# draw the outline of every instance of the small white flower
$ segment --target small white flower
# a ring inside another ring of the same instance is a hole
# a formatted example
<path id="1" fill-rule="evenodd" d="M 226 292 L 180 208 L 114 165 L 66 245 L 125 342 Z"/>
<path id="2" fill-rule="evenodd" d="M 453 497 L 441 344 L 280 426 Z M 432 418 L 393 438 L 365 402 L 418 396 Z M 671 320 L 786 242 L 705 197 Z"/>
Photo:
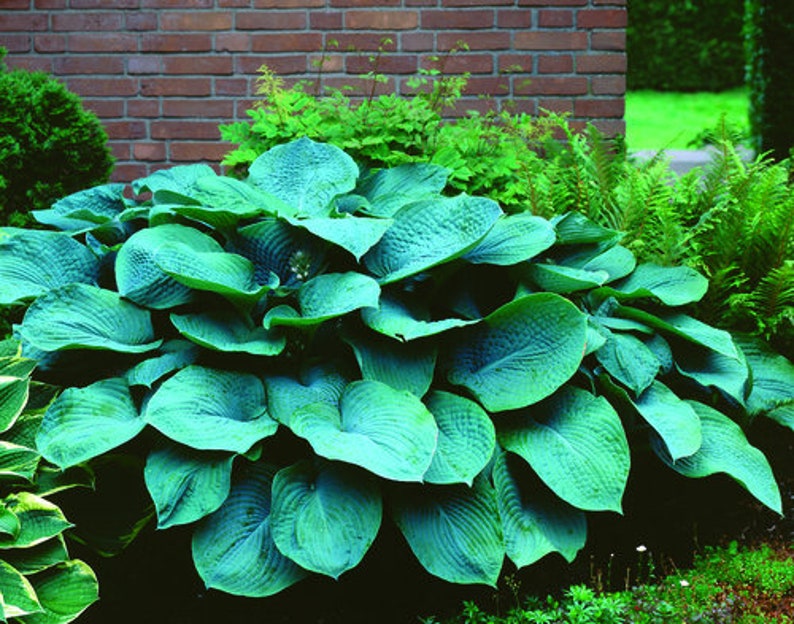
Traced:
<path id="1" fill-rule="evenodd" d="M 643 553 L 647 551 L 647 547 L 644 545 L 640 545 L 636 547 L 636 551 L 639 553 Z"/>
<path id="2" fill-rule="evenodd" d="M 682 587 L 686 587 L 690 586 L 690 584 L 687 580 L 683 579 L 682 578 L 679 582 L 680 586 Z"/>

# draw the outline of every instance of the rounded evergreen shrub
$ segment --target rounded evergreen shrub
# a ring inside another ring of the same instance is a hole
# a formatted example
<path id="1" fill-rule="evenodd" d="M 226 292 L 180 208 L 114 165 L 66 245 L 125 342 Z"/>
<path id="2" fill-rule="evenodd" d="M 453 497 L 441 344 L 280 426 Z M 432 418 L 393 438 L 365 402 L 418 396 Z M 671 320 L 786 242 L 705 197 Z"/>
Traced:
<path id="1" fill-rule="evenodd" d="M 31 72 L 19 69 L 9 70 L 3 61 L 6 50 L 0 47 L 0 223 L 19 226 L 34 223 L 28 214 L 31 210 L 48 209 L 55 200 L 81 189 L 107 181 L 113 167 L 113 160 L 107 145 L 108 138 L 96 115 L 84 109 L 79 97 L 67 90 L 65 86 L 43 72 Z"/>

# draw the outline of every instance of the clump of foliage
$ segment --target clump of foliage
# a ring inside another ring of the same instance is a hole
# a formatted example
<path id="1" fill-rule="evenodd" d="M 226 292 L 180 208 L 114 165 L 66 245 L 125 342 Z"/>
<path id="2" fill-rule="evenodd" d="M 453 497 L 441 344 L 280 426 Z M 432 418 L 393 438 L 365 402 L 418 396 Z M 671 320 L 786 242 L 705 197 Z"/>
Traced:
<path id="1" fill-rule="evenodd" d="M 47 209 L 55 200 L 84 188 L 107 181 L 112 169 L 113 161 L 107 144 L 108 138 L 96 115 L 84 109 L 78 96 L 68 91 L 65 86 L 43 72 L 29 72 L 21 69 L 9 70 L 3 62 L 6 51 L 0 47 L 0 225 L 28 226 L 35 222 L 28 214 L 33 210 Z"/>
<path id="2" fill-rule="evenodd" d="M 617 233 L 573 212 L 548 220 L 528 213 L 507 215 L 491 199 L 463 194 L 445 197 L 446 170 L 432 164 L 412 164 L 365 172 L 341 149 L 304 138 L 267 151 L 252 163 L 245 180 L 217 176 L 208 165 L 189 165 L 161 171 L 133 183 L 138 199 L 126 200 L 119 185 L 104 185 L 71 195 L 35 216 L 62 231 L 6 230 L 0 242 L 0 303 L 27 307 L 15 331 L 26 357 L 37 358 L 39 378 L 66 388 L 46 410 L 35 440 L 40 454 L 62 468 L 90 464 L 111 452 L 145 457 L 144 479 L 156 510 L 158 528 L 193 524 L 192 561 L 206 585 L 229 593 L 257 597 L 272 595 L 312 573 L 338 577 L 359 564 L 389 516 L 427 572 L 454 583 L 496 583 L 505 556 L 522 568 L 555 551 L 571 561 L 586 542 L 586 512 L 620 511 L 634 452 L 650 448 L 665 466 L 690 478 L 727 472 L 766 506 L 780 512 L 782 499 L 763 452 L 750 445 L 737 421 L 765 416 L 792 427 L 794 365 L 756 340 L 740 341 L 687 315 L 684 307 L 704 296 L 708 282 L 691 268 L 638 264 Z"/>
<path id="3" fill-rule="evenodd" d="M 50 624 L 71 622 L 97 599 L 97 582 L 93 572 L 84 562 L 69 557 L 63 533 L 72 526 L 59 508 L 45 497 L 63 489 L 91 483 L 91 475 L 81 468 L 63 473 L 44 462 L 35 447 L 35 434 L 53 392 L 30 379 L 37 362 L 20 356 L 18 345 L 10 341 L 0 342 L 0 458 L 3 467 L 0 473 L 0 622 L 12 621 L 27 624 Z"/>

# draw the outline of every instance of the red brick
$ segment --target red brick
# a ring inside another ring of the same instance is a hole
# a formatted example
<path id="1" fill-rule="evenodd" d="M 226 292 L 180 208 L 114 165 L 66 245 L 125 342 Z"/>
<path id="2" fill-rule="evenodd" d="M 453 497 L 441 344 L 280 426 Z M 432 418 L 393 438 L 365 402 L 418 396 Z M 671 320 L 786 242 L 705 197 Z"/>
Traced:
<path id="1" fill-rule="evenodd" d="M 188 33 L 186 34 L 143 34 L 141 41 L 141 51 L 146 52 L 166 53 L 171 52 L 208 52 L 212 50 L 212 35 L 204 33 Z"/>
<path id="2" fill-rule="evenodd" d="M 175 142 L 170 144 L 170 153 L 172 161 L 183 162 L 207 162 L 218 163 L 230 149 L 229 144 L 218 141 L 196 141 L 194 142 Z"/>
<path id="3" fill-rule="evenodd" d="M 623 117 L 625 110 L 624 100 L 619 98 L 613 99 L 577 99 L 574 103 L 574 114 L 578 117 L 587 117 L 591 118 L 602 117 Z"/>
<path id="4" fill-rule="evenodd" d="M 578 55 L 576 59 L 576 69 L 578 73 L 626 73 L 627 61 L 625 54 L 615 53 L 617 54 L 602 54 Z"/>
<path id="5" fill-rule="evenodd" d="M 428 30 L 461 29 L 479 29 L 492 28 L 495 23 L 495 14 L 493 10 L 463 10 L 459 11 L 439 10 L 429 10 L 421 12 L 421 27 Z"/>
<path id="6" fill-rule="evenodd" d="M 442 73 L 449 74 L 455 74 L 470 73 L 474 74 L 483 73 L 492 73 L 494 70 L 494 63 L 492 55 L 486 54 L 475 54 L 462 53 L 443 59 Z M 428 56 L 427 56 L 421 66 L 430 67 L 436 66 Z"/>
<path id="7" fill-rule="evenodd" d="M 346 69 L 348 73 L 357 74 L 363 74 L 368 72 L 374 70 L 380 73 L 391 74 L 411 74 L 416 73 L 418 65 L 418 57 L 415 55 L 390 55 L 381 56 L 377 61 L 377 67 L 375 67 L 373 62 L 368 58 L 360 56 L 349 56 L 346 61 Z"/>
<path id="8" fill-rule="evenodd" d="M 245 52 L 250 50 L 251 42 L 249 34 L 232 32 L 230 33 L 218 33 L 216 37 L 215 52 Z"/>
<path id="9" fill-rule="evenodd" d="M 30 0 L 6 0 L 3 5 L 3 8 L 7 10 L 26 10 L 30 8 Z"/>
<path id="10" fill-rule="evenodd" d="M 572 55 L 566 54 L 560 54 L 558 55 L 543 55 L 538 57 L 538 64 L 537 71 L 542 74 L 553 73 L 561 74 L 568 73 L 572 73 L 574 64 Z"/>
<path id="11" fill-rule="evenodd" d="M 626 51 L 626 30 L 611 30 L 609 31 L 595 31 L 591 33 L 591 49 L 596 50 Z"/>
<path id="12" fill-rule="evenodd" d="M 143 7 L 148 8 L 179 9 L 179 8 L 190 9 L 205 9 L 214 8 L 213 0 L 142 0 Z"/>
<path id="13" fill-rule="evenodd" d="M 403 32 L 405 33 L 400 33 L 399 38 L 402 50 L 408 52 L 425 52 L 433 49 L 433 33 L 423 32 Z"/>
<path id="14" fill-rule="evenodd" d="M 110 139 L 114 140 L 119 139 L 140 139 L 146 137 L 146 123 L 142 121 L 115 121 L 102 123 Z"/>
<path id="15" fill-rule="evenodd" d="M 416 7 L 427 6 L 432 7 L 436 6 L 436 0 L 405 0 L 405 6 L 409 7 L 418 6 Z"/>
<path id="16" fill-rule="evenodd" d="M 34 36 L 34 51 L 41 53 L 51 52 L 54 53 L 60 53 L 66 51 L 66 37 L 63 35 L 57 35 L 43 34 Z"/>
<path id="17" fill-rule="evenodd" d="M 31 72 L 39 71 L 47 73 L 52 73 L 53 65 L 52 58 L 48 57 L 18 57 L 13 59 L 8 59 L 8 64 L 11 68 L 18 69 L 22 69 Z"/>
<path id="18" fill-rule="evenodd" d="M 66 81 L 68 88 L 83 97 L 91 96 L 102 97 L 100 96 L 119 97 L 132 96 L 138 94 L 138 87 L 137 80 L 126 78 L 119 77 L 115 78 L 70 78 Z"/>
<path id="19" fill-rule="evenodd" d="M 66 8 L 68 4 L 68 0 L 34 0 L 34 6 L 36 9 L 43 10 L 61 9 Z"/>
<path id="20" fill-rule="evenodd" d="M 390 51 L 395 49 L 394 42 L 398 40 L 396 33 L 373 32 L 363 33 L 356 33 L 340 32 L 337 36 L 336 32 L 332 38 L 338 42 L 338 51 L 377 51 L 380 49 Z M 424 34 L 426 33 L 407 32 L 400 35 L 405 36 L 419 34 Z M 386 41 L 391 41 L 391 44 L 387 44 Z M 328 34 L 325 39 L 329 39 Z"/>
<path id="21" fill-rule="evenodd" d="M 601 5 L 605 5 L 626 6 L 627 4 L 627 0 L 594 0 L 594 5 L 598 6 Z"/>
<path id="22" fill-rule="evenodd" d="M 524 113 L 533 116 L 537 116 L 537 103 L 534 99 L 520 98 L 513 98 L 503 102 L 502 106 L 502 110 L 508 111 L 512 114 L 517 114 Z"/>
<path id="23" fill-rule="evenodd" d="M 560 114 L 573 113 L 573 100 L 569 98 L 540 98 L 537 103 L 538 108 L 547 111 Z"/>
<path id="24" fill-rule="evenodd" d="M 303 73 L 307 72 L 307 55 L 275 56 L 270 55 L 247 56 L 238 55 L 235 59 L 234 72 L 238 74 L 255 74 L 263 65 L 267 65 L 272 71 L 279 75 Z"/>
<path id="25" fill-rule="evenodd" d="M 147 175 L 149 171 L 145 165 L 137 163 L 117 163 L 110 177 L 111 181 L 128 183 L 136 179 L 141 178 Z"/>
<path id="26" fill-rule="evenodd" d="M 141 94 L 146 97 L 157 96 L 189 96 L 202 97 L 211 96 L 212 86 L 210 78 L 146 78 L 141 80 Z"/>
<path id="27" fill-rule="evenodd" d="M 233 60 L 231 56 L 167 56 L 163 58 L 164 74 L 186 74 L 209 75 L 227 75 L 233 73 Z"/>
<path id="28" fill-rule="evenodd" d="M 214 100 L 190 99 L 173 99 L 169 98 L 162 101 L 162 117 L 201 118 L 232 118 L 234 114 L 234 102 L 230 100 L 212 99 Z"/>
<path id="29" fill-rule="evenodd" d="M 81 12 L 53 12 L 52 16 L 52 30 L 57 31 L 123 31 L 123 14 L 116 12 L 103 12 L 83 11 Z"/>
<path id="30" fill-rule="evenodd" d="M 568 28 L 573 27 L 574 21 L 573 11 L 569 10 L 538 10 L 538 26 L 542 28 Z"/>
<path id="31" fill-rule="evenodd" d="M 250 0 L 219 0 L 218 6 L 221 8 L 249 8 L 251 3 Z"/>
<path id="32" fill-rule="evenodd" d="M 254 0 L 254 8 L 317 8 L 325 6 L 325 0 Z"/>
<path id="33" fill-rule="evenodd" d="M 160 16 L 160 29 L 164 31 L 210 31 L 229 30 L 232 25 L 232 14 L 224 12 L 163 12 Z"/>
<path id="34" fill-rule="evenodd" d="M 251 35 L 251 50 L 255 52 L 285 52 L 283 51 L 296 52 L 302 51 L 309 52 L 316 52 L 322 49 L 322 35 L 318 33 L 269 33 L 265 34 L 255 34 Z"/>
<path id="35" fill-rule="evenodd" d="M 154 161 L 162 161 L 166 159 L 167 153 L 165 144 L 162 142 L 138 142 L 133 145 L 133 157 L 135 160 Z"/>
<path id="36" fill-rule="evenodd" d="M 249 84 L 249 80 L 245 78 L 216 78 L 214 82 L 215 96 L 221 96 L 244 97 L 251 93 L 251 89 Z"/>
<path id="37" fill-rule="evenodd" d="M 591 78 L 591 93 L 594 95 L 624 95 L 626 91 L 626 79 L 625 75 L 612 75 L 604 76 L 596 75 Z"/>
<path id="38" fill-rule="evenodd" d="M 111 155 L 116 161 L 130 159 L 131 153 L 130 145 L 128 141 L 110 141 L 108 145 L 110 149 Z"/>
<path id="39" fill-rule="evenodd" d="M 47 30 L 47 15 L 36 13 L 23 13 L 0 13 L 0 31 L 12 32 L 17 31 L 21 32 L 40 31 Z"/>
<path id="40" fill-rule="evenodd" d="M 196 139 L 200 140 L 209 139 L 218 139 L 220 136 L 217 123 L 213 122 L 197 121 L 167 121 L 151 121 L 151 138 L 156 139 Z"/>
<path id="41" fill-rule="evenodd" d="M 348 8 L 353 7 L 367 7 L 372 8 L 400 6 L 400 0 L 331 0 L 330 6 L 335 8 L 340 7 Z"/>
<path id="42" fill-rule="evenodd" d="M 543 7 L 554 6 L 586 6 L 589 0 L 518 0 L 518 6 L 539 6 Z"/>
<path id="43" fill-rule="evenodd" d="M 587 34 L 582 32 L 529 31 L 529 32 L 517 32 L 514 37 L 514 44 L 516 49 L 539 50 L 583 50 L 587 48 Z"/>
<path id="44" fill-rule="evenodd" d="M 577 14 L 577 26 L 580 28 L 625 28 L 627 24 L 627 11 L 624 9 L 593 9 L 591 10 L 580 10 Z"/>
<path id="45" fill-rule="evenodd" d="M 523 9 L 501 9 L 497 11 L 497 26 L 500 28 L 529 28 L 532 24 L 532 11 Z"/>
<path id="46" fill-rule="evenodd" d="M 140 7 L 140 0 L 70 0 L 70 9 L 85 9 L 89 8 L 96 9 L 106 9 L 110 5 L 114 9 L 134 9 Z"/>
<path id="47" fill-rule="evenodd" d="M 125 20 L 125 29 L 129 31 L 135 31 L 156 30 L 158 26 L 158 19 L 156 13 L 129 12 L 124 14 Z"/>
<path id="48" fill-rule="evenodd" d="M 126 100 L 126 112 L 127 116 L 137 118 L 152 118 L 160 116 L 161 103 L 159 99 L 154 99 L 148 98 L 146 99 L 130 99 Z M 163 103 L 168 102 L 166 99 Z"/>
<path id="49" fill-rule="evenodd" d="M 376 10 L 353 10 L 346 11 L 344 20 L 346 28 L 357 30 L 407 30 L 417 28 L 419 22 L 417 11 L 401 10 L 380 11 Z"/>
<path id="50" fill-rule="evenodd" d="M 533 77 L 527 82 L 517 80 L 514 84 L 514 93 L 522 95 L 583 95 L 587 93 L 588 84 L 586 77 L 572 76 L 554 77 L 546 76 L 541 77 Z"/>
<path id="51" fill-rule="evenodd" d="M 498 71 L 504 73 L 511 73 L 520 72 L 531 73 L 533 69 L 534 54 L 503 54 L 499 56 Z"/>
<path id="52" fill-rule="evenodd" d="M 344 56 L 340 54 L 329 54 L 319 55 L 312 55 L 308 57 L 308 68 L 313 71 L 321 71 L 326 73 L 331 72 L 341 72 L 344 68 Z M 304 71 L 306 71 L 306 66 L 304 66 Z"/>
<path id="53" fill-rule="evenodd" d="M 343 14 L 339 11 L 319 11 L 315 10 L 309 12 L 309 27 L 314 30 L 335 30 L 343 28 Z"/>
<path id="54" fill-rule="evenodd" d="M 5 34 L 2 39 L 2 45 L 6 48 L 9 53 L 20 53 L 29 52 L 31 49 L 31 36 L 26 34 Z"/>
<path id="55" fill-rule="evenodd" d="M 124 60 L 120 57 L 105 56 L 101 57 L 93 56 L 78 56 L 65 55 L 54 58 L 53 70 L 57 75 L 76 74 L 124 74 Z"/>
<path id="56" fill-rule="evenodd" d="M 500 96 L 510 95 L 510 82 L 509 78 L 501 76 L 491 77 L 473 76 L 468 80 L 463 94 L 473 95 Z"/>
<path id="57" fill-rule="evenodd" d="M 120 33 L 88 33 L 71 33 L 68 38 L 68 48 L 70 52 L 87 53 L 92 52 L 96 53 L 103 52 L 137 52 L 138 40 L 135 35 Z"/>
<path id="58" fill-rule="evenodd" d="M 441 5 L 443 7 L 460 7 L 473 6 L 477 7 L 488 6 L 498 6 L 513 5 L 515 0 L 442 0 Z"/>
<path id="59" fill-rule="evenodd" d="M 606 137 L 611 138 L 621 135 L 621 136 L 625 136 L 626 128 L 625 120 L 621 119 L 609 119 L 607 120 L 596 120 L 592 122 L 595 127 L 603 133 Z"/>
<path id="60" fill-rule="evenodd" d="M 307 23 L 305 11 L 299 12 L 295 11 L 279 12 L 255 11 L 257 12 L 241 12 L 236 14 L 235 19 L 235 25 L 238 30 L 301 30 L 306 28 Z"/>
<path id="61" fill-rule="evenodd" d="M 503 50 L 510 49 L 511 41 L 511 37 L 509 31 L 487 31 L 483 32 L 438 32 L 436 36 L 437 38 L 437 49 L 440 51 L 447 51 L 459 47 L 461 42 L 465 43 L 469 50 Z"/>
<path id="62" fill-rule="evenodd" d="M 388 78 L 385 83 L 377 83 L 373 84 L 373 81 L 368 79 L 349 76 L 343 77 L 323 77 L 322 83 L 324 88 L 339 89 L 344 88 L 346 93 L 352 97 L 359 96 L 369 96 L 374 91 L 375 95 L 395 93 L 395 82 L 393 78 Z"/>
<path id="63" fill-rule="evenodd" d="M 132 56 L 127 59 L 127 71 L 131 74 L 157 74 L 162 73 L 163 63 L 163 57 L 150 55 L 146 55 L 142 56 Z"/>

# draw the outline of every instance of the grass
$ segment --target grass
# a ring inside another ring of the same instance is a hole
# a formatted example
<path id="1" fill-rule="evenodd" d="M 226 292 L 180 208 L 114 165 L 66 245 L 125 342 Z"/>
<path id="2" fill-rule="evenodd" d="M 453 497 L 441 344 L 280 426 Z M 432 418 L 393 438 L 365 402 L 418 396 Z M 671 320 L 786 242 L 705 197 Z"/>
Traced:
<path id="1" fill-rule="evenodd" d="M 693 149 L 689 143 L 705 130 L 717 126 L 724 114 L 729 126 L 738 127 L 745 129 L 749 126 L 748 115 L 749 102 L 747 89 L 736 89 L 717 93 L 704 92 L 694 93 L 661 92 L 642 90 L 628 92 L 626 96 L 626 139 L 628 147 L 633 150 L 654 149 Z"/>

